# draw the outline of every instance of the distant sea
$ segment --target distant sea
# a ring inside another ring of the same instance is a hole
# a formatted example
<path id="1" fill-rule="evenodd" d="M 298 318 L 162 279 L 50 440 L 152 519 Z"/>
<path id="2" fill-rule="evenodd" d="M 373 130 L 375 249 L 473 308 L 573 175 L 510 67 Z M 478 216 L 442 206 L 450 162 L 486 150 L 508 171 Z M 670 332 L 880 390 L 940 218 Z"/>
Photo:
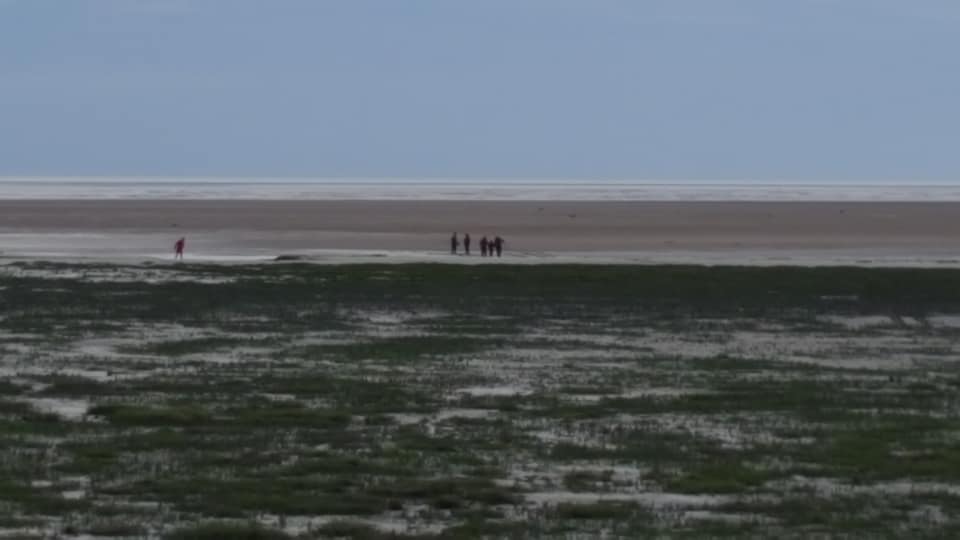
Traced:
<path id="1" fill-rule="evenodd" d="M 0 178 L 0 199 L 221 199 L 244 200 L 449 200 L 628 201 L 960 201 L 960 183 L 929 185 L 905 183 L 845 183 L 674 181 L 507 179 L 276 179 L 104 178 L 9 178 Z"/>

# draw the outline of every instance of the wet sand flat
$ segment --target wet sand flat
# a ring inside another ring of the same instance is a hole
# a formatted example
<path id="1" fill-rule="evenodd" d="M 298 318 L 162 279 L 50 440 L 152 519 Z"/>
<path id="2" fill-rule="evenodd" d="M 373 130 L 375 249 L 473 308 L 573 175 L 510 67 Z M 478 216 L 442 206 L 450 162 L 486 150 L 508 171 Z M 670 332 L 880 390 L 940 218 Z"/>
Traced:
<path id="1" fill-rule="evenodd" d="M 957 427 L 960 423 L 960 271 L 849 268 L 594 266 L 535 266 L 371 265 L 367 266 L 119 264 L 30 261 L 0 265 L 0 476 L 1 538 L 136 538 L 404 539 L 565 537 L 574 538 L 698 538 L 788 538 L 829 537 L 837 530 L 850 537 L 956 538 L 960 509 Z M 215 532 L 171 534 L 176 528 Z"/>
<path id="2" fill-rule="evenodd" d="M 324 249 L 444 250 L 451 231 L 470 232 L 477 241 L 483 234 L 504 236 L 511 251 L 587 252 L 598 251 L 756 249 L 895 249 L 905 251 L 928 249 L 950 251 L 960 248 L 960 202 L 730 202 L 378 201 L 106 200 L 102 201 L 0 200 L 0 251 L 9 252 L 37 235 L 46 236 L 54 251 L 61 244 L 78 249 L 100 243 L 126 249 L 145 242 L 151 247 L 166 246 L 169 239 L 185 234 L 193 241 L 188 247 L 200 245 L 217 250 L 259 250 L 290 251 Z M 62 234 L 76 235 L 65 242 Z"/>

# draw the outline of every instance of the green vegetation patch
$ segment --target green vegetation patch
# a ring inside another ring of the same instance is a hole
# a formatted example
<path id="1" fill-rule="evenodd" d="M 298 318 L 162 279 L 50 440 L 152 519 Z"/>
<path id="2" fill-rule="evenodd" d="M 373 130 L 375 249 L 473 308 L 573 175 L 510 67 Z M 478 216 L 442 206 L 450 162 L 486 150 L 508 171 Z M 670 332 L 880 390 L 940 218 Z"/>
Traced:
<path id="1" fill-rule="evenodd" d="M 257 524 L 241 524 L 230 522 L 214 522 L 177 529 L 163 536 L 165 540 L 292 540 L 291 536 L 281 531 L 269 529 Z"/>
<path id="2" fill-rule="evenodd" d="M 960 409 L 959 331 L 934 317 L 960 314 L 960 271 L 922 269 L 451 265 L 153 265 L 149 270 L 199 281 L 102 283 L 82 276 L 113 272 L 114 265 L 15 264 L 25 270 L 58 273 L 59 278 L 0 276 L 2 368 L 13 375 L 0 384 L 0 529 L 31 523 L 64 533 L 155 538 L 288 538 L 312 517 L 304 537 L 320 538 L 803 537 L 813 536 L 951 538 L 959 533 Z M 862 316 L 893 322 L 863 329 L 832 322 Z M 91 343 L 130 343 L 116 354 L 97 354 Z M 407 522 L 410 534 L 375 529 L 384 520 Z M 660 496 L 677 502 L 666 507 L 634 504 Z M 184 528 L 158 530 L 176 519 Z M 277 523 L 282 532 L 249 522 Z"/>

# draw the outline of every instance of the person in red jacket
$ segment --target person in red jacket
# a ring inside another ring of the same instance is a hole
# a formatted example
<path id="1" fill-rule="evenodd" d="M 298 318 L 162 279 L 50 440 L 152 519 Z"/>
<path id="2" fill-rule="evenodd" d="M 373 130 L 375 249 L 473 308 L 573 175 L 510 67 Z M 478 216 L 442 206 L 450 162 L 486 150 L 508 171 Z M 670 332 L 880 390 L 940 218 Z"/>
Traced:
<path id="1" fill-rule="evenodd" d="M 182 237 L 176 241 L 174 248 L 175 248 L 175 260 L 178 259 L 183 260 L 183 253 L 185 245 L 185 239 L 186 238 Z"/>

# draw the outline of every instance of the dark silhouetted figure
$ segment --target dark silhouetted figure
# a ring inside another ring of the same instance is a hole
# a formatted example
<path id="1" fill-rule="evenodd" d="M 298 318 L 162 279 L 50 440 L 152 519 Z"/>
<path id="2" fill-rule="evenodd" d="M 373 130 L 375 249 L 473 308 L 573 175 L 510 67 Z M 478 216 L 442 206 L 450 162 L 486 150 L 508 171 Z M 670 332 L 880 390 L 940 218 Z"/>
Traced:
<path id="1" fill-rule="evenodd" d="M 488 241 L 486 237 L 487 236 L 483 236 L 480 241 L 479 244 L 480 244 L 481 256 L 486 257 L 488 253 Z"/>
<path id="2" fill-rule="evenodd" d="M 464 248 L 465 252 L 465 255 L 469 256 L 470 254 L 471 238 L 469 234 L 470 233 L 465 233 L 463 239 Z"/>
<path id="3" fill-rule="evenodd" d="M 186 238 L 182 237 L 176 241 L 174 248 L 175 248 L 175 260 L 179 259 L 181 260 L 183 259 L 183 255 L 185 244 L 185 239 Z"/>
<path id="4" fill-rule="evenodd" d="M 452 236 L 450 241 L 451 249 L 451 254 L 457 254 L 457 251 L 459 246 L 459 242 L 456 231 L 454 232 Z"/>
<path id="5" fill-rule="evenodd" d="M 496 236 L 493 242 L 494 248 L 496 252 L 497 257 L 501 257 L 504 241 L 500 236 Z"/>

